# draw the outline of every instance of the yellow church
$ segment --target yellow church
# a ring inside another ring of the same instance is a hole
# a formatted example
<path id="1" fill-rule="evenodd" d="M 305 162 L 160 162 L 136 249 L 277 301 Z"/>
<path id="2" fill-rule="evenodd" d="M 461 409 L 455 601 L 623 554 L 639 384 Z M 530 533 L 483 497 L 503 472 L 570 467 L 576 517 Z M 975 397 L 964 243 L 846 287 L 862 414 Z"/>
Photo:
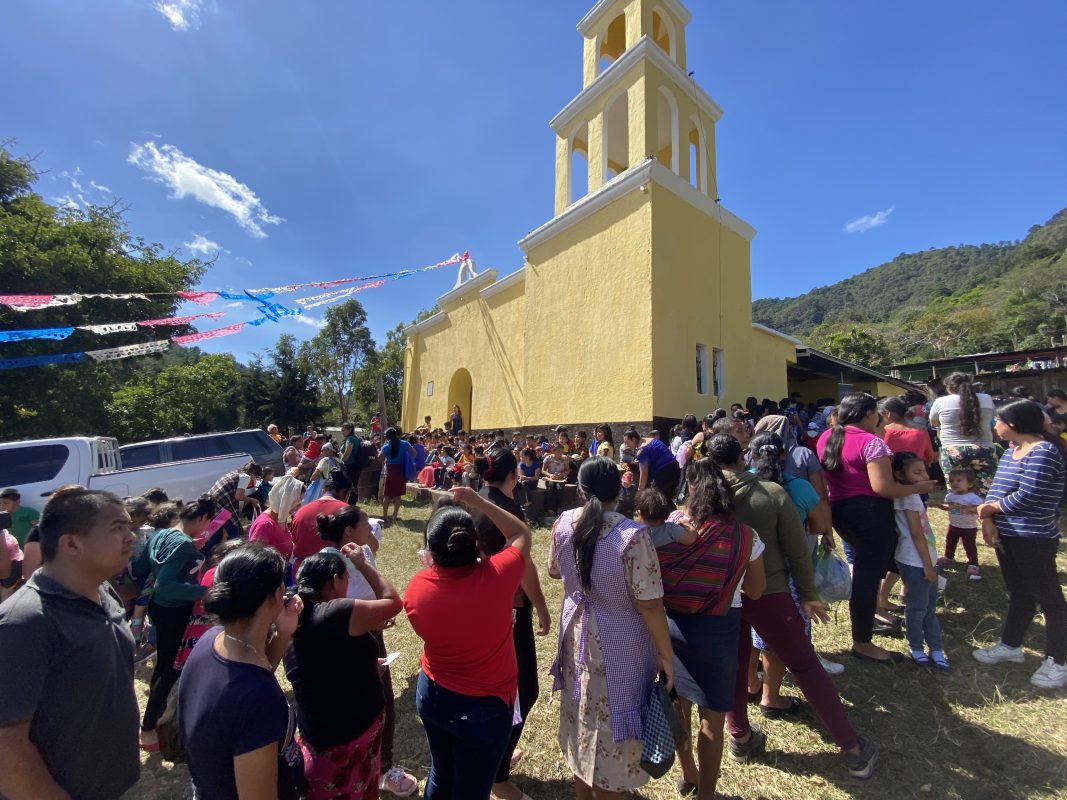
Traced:
<path id="1" fill-rule="evenodd" d="M 453 289 L 437 299 L 437 314 L 408 327 L 401 425 L 410 431 L 428 415 L 443 428 L 453 404 L 461 408 L 466 430 L 511 429 L 542 431 L 553 425 L 591 426 L 603 422 L 664 431 L 688 412 L 700 415 L 752 396 L 777 400 L 798 390 L 806 403 L 854 389 L 881 395 L 898 393 L 907 384 L 808 348 L 799 340 L 751 321 L 750 245 L 757 231 L 718 202 L 715 132 L 723 110 L 686 72 L 686 29 L 692 14 L 679 0 L 600 0 L 577 26 L 584 40 L 583 89 L 549 123 L 556 137 L 555 217 L 520 240 L 525 265 L 504 277 L 465 261 Z"/>

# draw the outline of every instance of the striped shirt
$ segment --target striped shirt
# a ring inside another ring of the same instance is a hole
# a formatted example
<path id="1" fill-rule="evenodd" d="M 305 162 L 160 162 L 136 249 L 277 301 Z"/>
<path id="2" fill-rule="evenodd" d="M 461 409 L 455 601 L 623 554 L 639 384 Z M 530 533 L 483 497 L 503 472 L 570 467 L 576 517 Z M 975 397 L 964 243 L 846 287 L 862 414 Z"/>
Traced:
<path id="1" fill-rule="evenodd" d="M 1056 538 L 1060 535 L 1056 523 L 1058 506 L 1063 495 L 1065 484 L 1065 463 L 1059 451 L 1052 443 L 1039 442 L 1021 459 L 1015 460 L 1010 450 L 1000 460 L 994 480 L 986 498 L 988 502 L 998 501 L 1002 512 L 994 517 L 995 524 L 1001 536 L 1021 536 L 1039 538 Z"/>

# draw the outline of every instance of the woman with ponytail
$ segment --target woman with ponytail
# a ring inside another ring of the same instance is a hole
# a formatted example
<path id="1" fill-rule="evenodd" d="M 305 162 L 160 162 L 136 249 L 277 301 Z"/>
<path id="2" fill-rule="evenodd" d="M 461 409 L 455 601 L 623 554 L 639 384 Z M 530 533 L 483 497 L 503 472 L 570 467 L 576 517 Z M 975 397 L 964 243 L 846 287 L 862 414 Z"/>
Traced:
<path id="1" fill-rule="evenodd" d="M 927 494 L 936 486 L 934 481 L 923 481 L 912 484 L 897 484 L 892 473 L 892 452 L 875 432 L 881 420 L 876 399 L 862 392 L 845 395 L 838 407 L 836 423 L 820 437 L 817 448 L 825 472 L 834 528 L 853 551 L 853 584 L 849 607 L 853 637 L 852 655 L 857 658 L 882 662 L 903 662 L 904 654 L 890 652 L 872 642 L 878 593 L 882 580 L 895 565 L 893 559 L 897 544 L 897 536 L 893 500 L 913 494 Z"/>
<path id="2" fill-rule="evenodd" d="M 763 544 L 753 531 L 734 517 L 733 493 L 722 472 L 709 457 L 688 464 L 686 475 L 686 509 L 674 512 L 669 519 L 696 533 L 692 544 L 680 542 L 661 545 L 657 551 L 664 587 L 664 599 L 675 662 L 676 688 L 682 699 L 682 722 L 688 730 L 692 704 L 698 706 L 700 728 L 697 740 L 698 761 L 694 760 L 690 741 L 678 748 L 683 777 L 683 791 L 695 790 L 701 800 L 714 799 L 722 761 L 726 713 L 732 709 L 737 678 L 742 593 L 757 598 L 764 589 Z M 722 437 L 708 437 L 708 444 Z"/>
<path id="3" fill-rule="evenodd" d="M 344 518 L 320 518 L 322 527 L 339 529 L 355 540 L 305 558 L 298 573 L 296 591 L 303 604 L 299 626 L 285 655 L 285 671 L 295 693 L 299 731 L 297 740 L 303 754 L 306 783 L 306 800 L 378 800 L 381 775 L 381 755 L 387 703 L 377 661 L 382 655 L 378 631 L 402 610 L 402 602 L 395 588 L 375 569 L 358 540 L 370 537 L 365 513 L 353 507 Z M 349 569 L 354 570 L 368 590 L 362 599 L 351 599 Z"/>
<path id="4" fill-rule="evenodd" d="M 510 780 L 510 769 L 515 756 L 522 753 L 516 750 L 526 721 L 539 696 L 538 671 L 533 615 L 537 615 L 537 636 L 545 636 L 550 632 L 551 618 L 534 561 L 527 559 L 526 572 L 519 589 L 515 594 L 513 604 L 514 621 L 513 636 L 518 667 L 519 708 L 523 721 L 513 726 L 507 748 L 501 760 L 492 789 L 492 796 L 498 800 L 520 800 L 524 795 Z M 489 502 L 524 522 L 525 514 L 515 495 L 518 484 L 518 467 L 513 451 L 500 443 L 475 462 L 479 475 L 487 487 L 482 493 Z M 488 518 L 483 516 L 477 525 L 479 548 L 483 558 L 490 558 L 506 546 L 505 534 Z"/>
<path id="5" fill-rule="evenodd" d="M 375 569 L 380 532 L 372 528 L 368 514 L 358 507 L 341 504 L 331 513 L 321 513 L 316 517 L 317 535 L 322 547 L 318 552 L 342 555 L 345 547 L 351 544 L 360 548 L 368 564 Z M 418 786 L 415 777 L 393 764 L 393 750 L 395 727 L 395 709 L 391 672 L 388 666 L 380 670 L 385 700 L 384 723 L 381 740 L 381 788 L 399 797 L 407 797 L 414 793 Z M 344 561 L 348 576 L 347 599 L 372 601 L 378 598 L 373 587 L 347 556 Z M 387 654 L 383 630 L 375 629 L 370 634 L 378 642 L 379 656 L 384 658 Z M 384 627 L 393 626 L 390 620 Z"/>
<path id="6" fill-rule="evenodd" d="M 1039 605 L 1045 617 L 1045 659 L 1031 678 L 1032 685 L 1046 690 L 1067 687 L 1067 608 L 1056 563 L 1060 534 L 1057 524 L 1058 509 L 1065 487 L 1065 444 L 1060 437 L 1046 431 L 1044 413 L 1039 404 L 1029 400 L 1018 400 L 999 408 L 996 426 L 996 436 L 1010 443 L 1011 448 L 1001 459 L 985 503 L 977 508 L 986 544 L 995 548 L 1009 598 L 1008 608 L 1000 641 L 991 647 L 973 651 L 974 658 L 984 664 L 1007 662 L 1024 663 L 1024 656 L 1021 646 Z"/>
<path id="7" fill-rule="evenodd" d="M 777 683 L 788 668 L 811 708 L 828 729 L 852 777 L 866 779 L 872 775 L 879 751 L 873 741 L 854 731 L 835 688 L 812 646 L 804 620 L 827 623 L 830 619 L 815 587 L 811 549 L 800 517 L 787 491 L 780 484 L 763 481 L 746 469 L 740 443 L 731 436 L 716 435 L 708 445 L 709 457 L 723 472 L 732 494 L 737 519 L 757 530 L 764 545 L 765 590 L 758 596 L 743 597 L 732 710 L 727 717 L 731 757 L 743 761 L 764 748 L 767 736 L 748 720 L 748 670 L 753 630 L 775 655 L 767 681 Z M 774 719 L 796 715 L 803 706 L 798 699 L 776 697 L 768 690 L 760 705 L 761 716 Z M 762 439 L 763 457 L 777 456 L 778 448 Z M 790 588 L 795 587 L 796 601 Z"/>
<path id="8" fill-rule="evenodd" d="M 294 800 L 303 796 L 303 758 L 292 736 L 296 724 L 274 672 L 298 624 L 303 605 L 299 597 L 287 597 L 283 591 L 287 565 L 275 549 L 260 544 L 246 543 L 227 554 L 217 566 L 214 582 L 203 598 L 204 609 L 222 624 L 200 638 L 185 666 L 178 692 L 178 716 L 195 796 L 215 800 L 239 800 L 265 797 Z"/>
<path id="9" fill-rule="evenodd" d="M 409 453 L 413 453 L 413 448 L 406 440 L 402 439 L 398 428 L 392 427 L 385 431 L 387 442 L 382 447 L 377 460 L 385 463 L 386 475 L 383 491 L 383 518 L 386 524 L 390 523 L 388 510 L 391 500 L 393 505 L 392 523 L 397 522 L 402 498 L 407 489 L 406 469 Z"/>
<path id="10" fill-rule="evenodd" d="M 151 752 L 159 749 L 158 736 L 155 730 L 177 676 L 174 666 L 186 628 L 192 616 L 194 603 L 206 592 L 199 582 L 200 568 L 205 559 L 202 550 L 206 541 L 206 528 L 216 512 L 216 503 L 205 494 L 197 500 L 179 507 L 176 503 L 166 503 L 158 508 L 153 516 L 153 524 L 160 523 L 134 565 L 134 573 L 137 578 L 147 578 L 149 572 L 155 580 L 147 614 L 156 632 L 156 660 L 149 686 L 149 693 L 142 722 L 140 740 L 142 749 Z"/>
<path id="11" fill-rule="evenodd" d="M 971 376 L 964 373 L 952 373 L 943 383 L 949 394 L 936 398 L 930 407 L 929 420 L 931 427 L 938 430 L 941 445 L 940 460 L 942 470 L 946 476 L 952 469 L 965 468 L 972 470 L 978 479 L 977 492 L 984 496 L 991 486 L 997 467 L 997 456 L 992 435 L 994 404 L 989 394 L 975 392 Z"/>
<path id="12" fill-rule="evenodd" d="M 614 511 L 621 487 L 619 468 L 605 457 L 587 459 L 578 472 L 578 490 L 585 506 L 561 514 L 553 528 L 550 576 L 563 579 L 564 601 L 560 622 L 557 657 L 550 672 L 555 676 L 554 690 L 561 691 L 559 742 L 575 781 L 577 798 L 613 798 L 646 784 L 649 776 L 640 769 L 644 721 L 651 689 L 658 673 L 666 674 L 668 685 L 673 684 L 674 663 L 663 605 L 663 591 L 658 561 L 646 528 Z"/>
<path id="13" fill-rule="evenodd" d="M 518 672 L 512 628 L 514 597 L 526 573 L 530 550 L 530 530 L 522 521 L 464 486 L 451 489 L 453 499 L 490 520 L 504 536 L 505 546 L 493 556 L 480 558 L 476 523 L 469 512 L 450 504 L 439 507 L 426 525 L 426 545 L 432 564 L 414 576 L 405 591 L 404 606 L 412 627 L 425 644 L 416 689 L 416 705 L 430 749 L 431 765 L 424 792 L 424 800 L 487 800 L 508 744 L 514 719 Z"/>

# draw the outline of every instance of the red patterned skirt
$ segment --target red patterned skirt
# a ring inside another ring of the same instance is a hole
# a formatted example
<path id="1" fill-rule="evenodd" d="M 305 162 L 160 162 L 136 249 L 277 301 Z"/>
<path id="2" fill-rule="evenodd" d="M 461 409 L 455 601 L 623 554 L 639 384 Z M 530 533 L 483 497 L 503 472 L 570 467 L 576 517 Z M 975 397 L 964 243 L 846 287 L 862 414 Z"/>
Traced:
<path id="1" fill-rule="evenodd" d="M 316 750 L 298 733 L 296 739 L 303 754 L 306 785 L 304 800 L 379 800 L 379 791 L 381 767 L 380 753 L 384 721 L 384 713 L 376 718 L 362 735 L 355 740 L 322 750 Z"/>

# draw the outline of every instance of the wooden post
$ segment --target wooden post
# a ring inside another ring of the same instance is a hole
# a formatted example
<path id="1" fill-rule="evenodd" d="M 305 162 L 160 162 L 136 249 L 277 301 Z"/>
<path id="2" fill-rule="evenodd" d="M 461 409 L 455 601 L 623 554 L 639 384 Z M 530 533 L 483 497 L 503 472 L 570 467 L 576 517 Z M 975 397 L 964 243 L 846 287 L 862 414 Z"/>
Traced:
<path id="1" fill-rule="evenodd" d="M 376 382 L 377 388 L 377 397 L 379 408 L 379 418 L 381 426 L 383 432 L 388 429 L 389 425 L 387 418 L 383 378 L 379 375 Z"/>

